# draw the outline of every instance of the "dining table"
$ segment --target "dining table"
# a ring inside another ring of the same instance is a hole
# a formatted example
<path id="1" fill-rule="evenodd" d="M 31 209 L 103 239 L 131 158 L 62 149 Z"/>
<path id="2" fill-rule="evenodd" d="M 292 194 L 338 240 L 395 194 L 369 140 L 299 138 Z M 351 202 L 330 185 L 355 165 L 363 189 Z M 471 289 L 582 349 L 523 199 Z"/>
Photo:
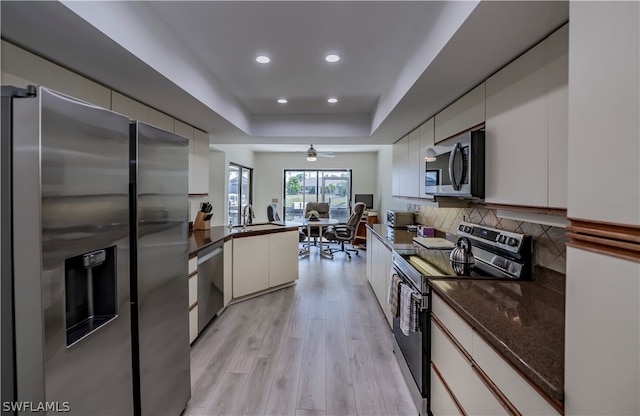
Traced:
<path id="1" fill-rule="evenodd" d="M 311 232 L 312 228 L 318 228 L 319 250 L 320 256 L 327 258 L 333 259 L 333 254 L 329 252 L 322 249 L 322 239 L 323 231 L 327 226 L 338 224 L 340 220 L 328 218 L 320 218 L 317 220 L 312 220 L 305 218 L 302 222 L 307 228 L 307 236 L 311 236 Z M 299 253 L 300 257 L 305 257 L 310 255 L 311 243 L 309 243 L 306 248 L 301 249 Z"/>

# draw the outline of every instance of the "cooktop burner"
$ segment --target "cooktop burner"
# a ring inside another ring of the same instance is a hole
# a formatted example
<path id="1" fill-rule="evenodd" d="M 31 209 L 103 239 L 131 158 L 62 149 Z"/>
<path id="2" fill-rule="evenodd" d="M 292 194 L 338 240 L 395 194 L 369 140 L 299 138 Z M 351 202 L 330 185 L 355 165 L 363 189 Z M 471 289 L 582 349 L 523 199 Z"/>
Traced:
<path id="1" fill-rule="evenodd" d="M 441 244 L 436 247 L 428 248 L 420 244 L 421 240 L 414 241 L 413 248 L 402 250 L 394 250 L 394 264 L 413 281 L 418 289 L 429 284 L 422 279 L 448 277 L 482 279 L 510 279 L 527 280 L 531 278 L 532 268 L 532 240 L 531 236 L 496 229 L 466 222 L 462 222 L 458 227 L 456 235 L 447 235 L 447 239 L 455 244 L 457 237 L 467 237 L 471 242 L 471 250 L 475 260 L 474 265 L 470 273 L 464 276 L 457 275 L 452 266 L 449 257 L 452 250 Z"/>

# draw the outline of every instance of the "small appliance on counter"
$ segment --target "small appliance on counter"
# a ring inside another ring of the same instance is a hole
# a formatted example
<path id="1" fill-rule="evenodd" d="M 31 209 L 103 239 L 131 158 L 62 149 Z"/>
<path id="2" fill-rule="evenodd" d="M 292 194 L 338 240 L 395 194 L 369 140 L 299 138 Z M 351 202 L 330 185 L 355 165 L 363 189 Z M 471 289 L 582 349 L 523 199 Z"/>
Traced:
<path id="1" fill-rule="evenodd" d="M 387 210 L 387 226 L 394 228 L 405 228 L 409 225 L 414 224 L 414 216 L 413 212 L 400 211 L 392 210 Z"/>

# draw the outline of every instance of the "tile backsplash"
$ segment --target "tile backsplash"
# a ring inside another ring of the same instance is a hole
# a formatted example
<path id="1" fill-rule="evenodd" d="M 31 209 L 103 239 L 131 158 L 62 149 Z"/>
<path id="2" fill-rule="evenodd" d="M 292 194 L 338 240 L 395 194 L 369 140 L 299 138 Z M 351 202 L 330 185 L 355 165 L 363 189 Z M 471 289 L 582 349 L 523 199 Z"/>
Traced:
<path id="1" fill-rule="evenodd" d="M 416 223 L 431 226 L 437 229 L 454 234 L 459 223 L 463 221 L 484 225 L 494 228 L 531 235 L 534 241 L 534 264 L 566 275 L 566 240 L 564 228 L 519 221 L 497 217 L 495 210 L 473 205 L 468 208 L 438 208 L 413 204 L 409 204 L 408 209 L 416 213 Z"/>

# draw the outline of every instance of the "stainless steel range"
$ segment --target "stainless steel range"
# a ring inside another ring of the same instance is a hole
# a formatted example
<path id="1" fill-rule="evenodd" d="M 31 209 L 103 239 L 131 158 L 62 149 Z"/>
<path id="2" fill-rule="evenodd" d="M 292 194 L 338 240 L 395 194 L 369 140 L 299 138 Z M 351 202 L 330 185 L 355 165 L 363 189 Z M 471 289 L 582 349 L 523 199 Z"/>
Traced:
<path id="1" fill-rule="evenodd" d="M 431 415 L 429 403 L 430 389 L 430 325 L 431 293 L 428 280 L 437 278 L 480 279 L 507 279 L 528 280 L 532 278 L 533 251 L 531 236 L 496 229 L 465 222 L 461 222 L 456 233 L 458 237 L 466 237 L 471 244 L 470 248 L 473 255 L 473 263 L 467 275 L 458 275 L 450 259 L 454 244 L 455 236 L 449 236 L 450 241 L 414 238 L 413 248 L 393 251 L 393 266 L 400 279 L 399 295 L 403 290 L 413 290 L 421 296 L 415 296 L 416 305 L 411 305 L 418 315 L 416 331 L 402 332 L 400 316 L 394 318 L 393 325 L 394 351 L 421 415 Z"/>

